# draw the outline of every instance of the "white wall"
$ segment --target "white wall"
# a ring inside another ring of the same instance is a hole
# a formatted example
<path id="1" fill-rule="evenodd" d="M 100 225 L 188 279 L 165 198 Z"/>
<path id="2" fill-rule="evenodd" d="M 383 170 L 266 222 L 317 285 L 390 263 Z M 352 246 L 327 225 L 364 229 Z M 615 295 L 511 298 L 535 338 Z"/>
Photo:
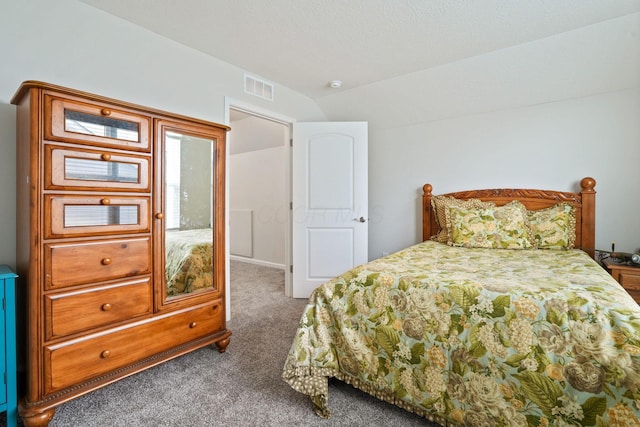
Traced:
<path id="1" fill-rule="evenodd" d="M 231 122 L 232 130 L 229 135 L 229 209 L 251 210 L 253 214 L 253 255 L 247 261 L 283 268 L 288 264 L 285 258 L 285 231 L 288 200 L 286 193 L 286 179 L 287 143 L 288 128 L 283 124 L 252 116 Z M 232 245 L 237 237 L 231 232 L 229 238 Z"/>
<path id="2" fill-rule="evenodd" d="M 15 208 L 16 198 L 16 151 L 15 106 L 0 101 L 0 264 L 8 264 L 15 269 L 16 221 L 16 212 Z"/>
<path id="3" fill-rule="evenodd" d="M 424 183 L 431 183 L 435 194 L 467 189 L 494 188 L 536 188 L 577 191 L 582 177 L 590 176 L 596 179 L 596 248 L 608 250 L 614 240 L 618 250 L 632 251 L 640 247 L 640 227 L 637 220 L 640 209 L 640 172 L 640 89 L 633 89 L 540 105 L 449 119 L 411 126 L 370 131 L 370 258 L 380 257 L 383 251 L 394 251 L 421 240 L 421 188 Z"/>
<path id="4" fill-rule="evenodd" d="M 251 260 L 283 268 L 287 264 L 285 260 L 285 228 L 286 218 L 285 167 L 285 147 L 278 147 L 232 155 L 229 163 L 230 209 L 245 209 L 253 211 L 253 254 Z M 229 239 L 234 238 L 233 233 Z"/>
<path id="5" fill-rule="evenodd" d="M 300 120 L 323 120 L 325 116 L 315 103 L 308 98 L 280 85 L 275 86 L 275 103 L 243 94 L 243 70 L 161 37 L 75 0 L 31 0 L 27 1 L 2 1 L 0 7 L 0 184 L 0 262 L 15 266 L 15 212 L 13 206 L 15 199 L 15 107 L 8 103 L 23 80 L 39 80 L 173 112 L 222 123 L 225 116 L 224 97 L 228 96 Z"/>

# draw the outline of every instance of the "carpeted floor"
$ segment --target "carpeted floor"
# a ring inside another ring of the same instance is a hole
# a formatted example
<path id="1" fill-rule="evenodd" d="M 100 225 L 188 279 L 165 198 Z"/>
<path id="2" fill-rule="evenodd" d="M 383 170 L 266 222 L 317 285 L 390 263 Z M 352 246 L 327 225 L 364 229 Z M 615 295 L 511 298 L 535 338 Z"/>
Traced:
<path id="1" fill-rule="evenodd" d="M 318 417 L 313 411 L 309 399 L 293 390 L 280 378 L 282 368 L 306 300 L 295 300 L 284 297 L 284 273 L 280 270 L 240 262 L 231 261 L 231 320 L 227 326 L 234 332 L 227 353 L 221 354 L 209 346 L 125 379 L 60 406 L 50 427 L 128 426 L 336 426 L 421 426 L 430 425 L 426 420 L 373 398 L 339 381 L 333 381 L 330 386 L 330 404 L 333 415 L 327 420 Z M 5 425 L 2 417 L 0 425 Z"/>

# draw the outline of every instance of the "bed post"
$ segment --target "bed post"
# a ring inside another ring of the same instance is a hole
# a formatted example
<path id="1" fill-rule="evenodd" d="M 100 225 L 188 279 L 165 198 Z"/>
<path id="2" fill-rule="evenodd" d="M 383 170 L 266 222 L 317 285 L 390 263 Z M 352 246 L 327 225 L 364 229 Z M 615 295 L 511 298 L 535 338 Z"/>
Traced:
<path id="1" fill-rule="evenodd" d="M 586 177 L 581 180 L 581 200 L 582 204 L 581 225 L 581 240 L 580 245 L 593 259 L 595 256 L 595 197 L 596 191 L 594 190 L 596 183 L 595 179 L 590 177 Z"/>
<path id="2" fill-rule="evenodd" d="M 432 194 L 432 184 L 425 184 L 423 187 L 422 205 L 422 209 L 423 241 L 429 240 L 432 234 L 431 226 L 432 222 L 432 215 L 434 215 L 431 202 Z"/>

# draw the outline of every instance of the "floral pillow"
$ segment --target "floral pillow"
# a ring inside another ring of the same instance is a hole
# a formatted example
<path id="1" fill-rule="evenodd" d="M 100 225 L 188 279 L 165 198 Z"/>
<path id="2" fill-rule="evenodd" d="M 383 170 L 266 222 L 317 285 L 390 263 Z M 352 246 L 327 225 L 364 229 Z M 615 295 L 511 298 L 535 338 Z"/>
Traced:
<path id="1" fill-rule="evenodd" d="M 449 234 L 447 228 L 445 214 L 449 207 L 454 206 L 465 208 L 484 208 L 495 207 L 495 202 L 485 202 L 479 199 L 459 199 L 449 196 L 435 196 L 431 198 L 431 203 L 436 215 L 436 221 L 441 230 L 434 237 L 433 235 L 432 240 L 442 243 L 447 243 L 449 239 Z"/>
<path id="2" fill-rule="evenodd" d="M 484 208 L 466 208 L 454 206 L 450 207 L 445 211 L 446 223 L 449 233 L 449 239 L 447 243 L 452 246 L 505 249 L 528 249 L 535 248 L 532 238 L 525 206 L 520 201 L 513 201 L 503 206 Z"/>
<path id="3" fill-rule="evenodd" d="M 576 220 L 575 215 L 575 206 L 570 203 L 563 202 L 548 208 L 534 211 L 528 211 L 528 216 L 533 238 L 538 248 L 551 249 L 570 249 L 574 247 L 575 241 Z"/>

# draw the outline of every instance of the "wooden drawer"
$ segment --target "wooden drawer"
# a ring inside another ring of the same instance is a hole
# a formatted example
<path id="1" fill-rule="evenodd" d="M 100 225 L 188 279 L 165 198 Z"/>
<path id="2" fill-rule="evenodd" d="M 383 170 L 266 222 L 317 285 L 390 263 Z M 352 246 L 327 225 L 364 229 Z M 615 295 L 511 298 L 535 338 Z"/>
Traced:
<path id="1" fill-rule="evenodd" d="M 131 319 L 152 313 L 152 289 L 149 277 L 75 291 L 46 295 L 45 298 L 46 340 L 60 337 L 102 326 Z"/>
<path id="2" fill-rule="evenodd" d="M 109 104 L 91 103 L 59 98 L 51 95 L 45 95 L 45 115 L 44 138 L 49 140 L 127 149 L 132 150 L 150 152 L 150 142 L 151 118 L 125 109 L 118 109 Z"/>
<path id="3" fill-rule="evenodd" d="M 103 191 L 117 190 L 138 191 L 150 191 L 150 157 L 120 154 L 106 150 L 99 151 L 79 149 L 72 150 L 46 144 L 45 149 L 45 189 L 62 190 L 66 189 L 79 190 L 92 190 L 99 189 Z"/>
<path id="4" fill-rule="evenodd" d="M 45 289 L 56 289 L 80 284 L 93 283 L 115 279 L 151 273 L 151 244 L 149 236 L 139 238 L 96 241 L 50 244 L 45 245 Z"/>
<path id="5" fill-rule="evenodd" d="M 122 326 L 109 331 L 94 334 L 55 345 L 45 346 L 44 350 L 45 392 L 50 393 L 108 373 L 112 371 L 140 361 L 153 355 L 181 345 L 193 340 L 222 331 L 224 327 L 224 312 L 222 299 L 206 305 L 202 305 L 189 310 L 142 320 L 133 324 Z"/>
<path id="6" fill-rule="evenodd" d="M 150 212 L 150 197 L 102 196 L 90 196 L 46 195 L 45 200 L 45 238 L 55 238 L 77 236 L 92 236 L 119 233 L 136 233 L 149 232 Z"/>
<path id="7" fill-rule="evenodd" d="M 633 298 L 636 302 L 640 304 L 640 270 L 635 274 L 631 272 L 621 271 L 619 277 L 619 282 L 625 289 Z"/>

